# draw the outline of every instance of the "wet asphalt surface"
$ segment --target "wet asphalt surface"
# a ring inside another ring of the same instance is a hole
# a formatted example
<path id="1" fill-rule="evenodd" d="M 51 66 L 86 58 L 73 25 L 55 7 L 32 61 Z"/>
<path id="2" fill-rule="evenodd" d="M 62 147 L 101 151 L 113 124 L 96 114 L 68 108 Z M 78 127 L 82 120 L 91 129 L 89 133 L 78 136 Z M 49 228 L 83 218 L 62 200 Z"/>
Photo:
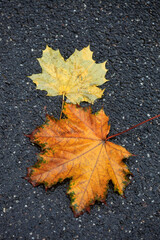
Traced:
<path id="1" fill-rule="evenodd" d="M 70 200 L 66 194 L 69 181 L 57 185 L 46 192 L 43 186 L 35 187 L 22 178 L 27 174 L 27 168 L 36 162 L 36 153 L 40 152 L 40 148 L 32 144 L 24 134 L 28 134 L 45 121 L 44 105 L 48 112 L 58 118 L 61 110 L 61 96 L 53 97 L 47 97 L 45 91 L 36 90 L 35 84 L 26 76 L 42 72 L 36 58 L 40 57 L 47 44 L 54 49 L 59 49 L 64 58 L 68 58 L 76 48 L 80 50 L 90 44 L 94 59 L 98 62 L 108 61 L 105 68 L 110 69 L 105 77 L 111 81 L 105 83 L 106 90 L 102 99 L 97 100 L 93 106 L 93 111 L 97 111 L 103 106 L 106 114 L 110 116 L 111 128 L 110 134 L 114 134 L 160 113 L 160 94 L 159 65 L 158 24 L 160 4 L 158 0 L 148 1 L 125 1 L 67 0 L 54 1 L 48 0 L 26 0 L 22 1 L 12 0 L 0 0 L 0 101 L 1 105 L 0 112 L 1 155 L 0 166 L 0 239 L 38 239 L 42 240 L 55 239 L 74 240 L 111 239 L 115 240 L 126 239 L 142 240 L 147 239 L 157 239 L 160 235 L 159 222 L 159 196 L 160 192 L 159 179 L 160 172 L 158 163 L 160 159 L 160 144 L 159 131 L 160 119 L 156 119 L 112 140 L 114 142 L 123 146 L 137 156 L 127 159 L 127 164 L 134 175 L 131 179 L 131 183 L 125 190 L 125 199 L 113 192 L 113 187 L 110 183 L 110 188 L 106 201 L 108 206 L 97 202 L 91 209 L 91 214 L 85 213 L 79 218 L 75 218 L 69 206 Z"/>

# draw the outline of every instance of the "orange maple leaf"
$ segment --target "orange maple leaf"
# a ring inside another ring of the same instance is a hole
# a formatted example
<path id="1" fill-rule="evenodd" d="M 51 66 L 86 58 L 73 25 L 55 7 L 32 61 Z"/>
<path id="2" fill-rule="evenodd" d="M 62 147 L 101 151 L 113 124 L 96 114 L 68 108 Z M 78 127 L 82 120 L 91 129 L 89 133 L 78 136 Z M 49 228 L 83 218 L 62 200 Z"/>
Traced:
<path id="1" fill-rule="evenodd" d="M 130 172 L 127 166 L 122 160 L 132 155 L 124 148 L 111 142 L 107 141 L 107 136 L 111 127 L 108 124 L 109 118 L 107 117 L 102 108 L 98 113 L 94 114 L 91 113 L 91 107 L 84 109 L 78 106 L 71 104 L 65 104 L 63 112 L 67 118 L 58 120 L 48 115 L 46 121 L 42 126 L 38 128 L 29 136 L 31 141 L 41 146 L 43 150 L 38 156 L 38 161 L 34 166 L 29 168 L 27 178 L 32 185 L 36 186 L 43 183 L 47 189 L 58 182 L 60 182 L 67 178 L 71 178 L 70 183 L 67 193 L 71 198 L 71 206 L 76 216 L 82 214 L 85 210 L 89 210 L 89 206 L 94 204 L 96 200 L 104 202 L 107 194 L 109 180 L 113 182 L 114 186 L 114 190 L 118 191 L 120 195 L 123 195 L 124 186 L 129 183 L 129 179 L 126 177 Z"/>

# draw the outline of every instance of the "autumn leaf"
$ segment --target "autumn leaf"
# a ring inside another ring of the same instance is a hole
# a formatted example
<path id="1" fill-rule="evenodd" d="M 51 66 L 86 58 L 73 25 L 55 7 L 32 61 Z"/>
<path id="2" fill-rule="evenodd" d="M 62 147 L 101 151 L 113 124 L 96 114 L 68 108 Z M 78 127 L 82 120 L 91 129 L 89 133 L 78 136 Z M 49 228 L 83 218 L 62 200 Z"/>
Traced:
<path id="1" fill-rule="evenodd" d="M 42 73 L 38 74 L 34 74 L 30 77 L 37 86 L 38 89 L 45 90 L 49 93 L 46 95 L 51 96 L 62 95 L 67 97 L 70 102 L 74 103 L 80 103 L 81 101 L 85 101 L 91 103 L 93 103 L 96 99 L 101 97 L 104 91 L 97 87 L 97 86 L 101 85 L 106 82 L 105 75 L 107 70 L 105 67 L 105 62 L 97 64 L 92 58 L 92 53 L 90 50 L 89 46 L 85 48 L 80 51 L 76 50 L 66 61 L 60 54 L 59 50 L 54 50 L 47 46 L 43 53 L 43 57 L 38 59 L 38 60 L 42 68 Z"/>
<path id="2" fill-rule="evenodd" d="M 43 183 L 47 189 L 58 182 L 62 182 L 65 178 L 70 178 L 70 184 L 67 192 L 70 196 L 71 200 L 71 206 L 76 216 L 77 216 L 84 212 L 89 206 L 94 204 L 95 200 L 104 201 L 106 197 L 108 188 L 108 184 L 110 180 L 114 183 L 114 190 L 118 191 L 120 195 L 123 195 L 124 186 L 129 183 L 129 179 L 125 176 L 130 173 L 127 166 L 122 160 L 132 155 L 124 148 L 106 140 L 111 127 L 108 124 L 109 118 L 107 117 L 102 109 L 97 113 L 95 115 L 91 113 L 91 107 L 84 109 L 78 106 L 71 104 L 65 104 L 63 112 L 67 118 L 58 120 L 48 115 L 46 121 L 42 126 L 38 128 L 29 136 L 31 141 L 41 146 L 43 152 L 40 153 L 38 157 L 38 161 L 34 166 L 29 168 L 27 178 L 32 183 L 33 187 Z"/>

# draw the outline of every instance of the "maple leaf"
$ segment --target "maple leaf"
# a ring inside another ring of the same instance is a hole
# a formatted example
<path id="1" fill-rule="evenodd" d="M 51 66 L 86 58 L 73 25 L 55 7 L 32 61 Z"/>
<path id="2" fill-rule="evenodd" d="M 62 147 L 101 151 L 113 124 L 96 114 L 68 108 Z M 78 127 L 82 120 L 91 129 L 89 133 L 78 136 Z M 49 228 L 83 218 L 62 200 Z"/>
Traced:
<path id="1" fill-rule="evenodd" d="M 104 91 L 96 86 L 101 85 L 106 82 L 105 75 L 107 70 L 105 67 L 105 62 L 97 64 L 95 62 L 92 58 L 92 53 L 90 50 L 89 46 L 85 48 L 80 51 L 76 50 L 66 61 L 60 54 L 59 50 L 54 50 L 46 45 L 46 49 L 43 52 L 43 57 L 38 59 L 38 60 L 42 68 L 42 73 L 29 76 L 37 86 L 38 89 L 45 90 L 49 93 L 46 95 L 51 96 L 62 95 L 67 97 L 70 102 L 75 103 L 80 103 L 81 101 L 85 101 L 91 103 L 93 103 L 96 99 L 101 97 Z"/>
<path id="2" fill-rule="evenodd" d="M 130 173 L 127 166 L 122 160 L 132 155 L 124 148 L 106 140 L 111 127 L 108 124 L 109 118 L 107 117 L 102 109 L 97 113 L 95 115 L 91 113 L 91 107 L 84 109 L 78 106 L 71 104 L 65 104 L 63 111 L 66 117 L 65 119 L 58 120 L 48 115 L 46 121 L 42 126 L 38 128 L 29 136 L 31 141 L 41 146 L 43 150 L 38 157 L 38 162 L 32 167 L 28 169 L 27 179 L 35 186 L 43 183 L 47 189 L 58 182 L 60 182 L 67 178 L 71 179 L 68 191 L 67 192 L 71 198 L 71 206 L 76 216 L 82 214 L 85 210 L 89 209 L 89 205 L 93 205 L 96 199 L 103 202 L 107 196 L 108 184 L 110 180 L 113 182 L 115 190 L 119 192 L 122 196 L 124 188 L 129 182 L 129 180 L 126 176 Z"/>

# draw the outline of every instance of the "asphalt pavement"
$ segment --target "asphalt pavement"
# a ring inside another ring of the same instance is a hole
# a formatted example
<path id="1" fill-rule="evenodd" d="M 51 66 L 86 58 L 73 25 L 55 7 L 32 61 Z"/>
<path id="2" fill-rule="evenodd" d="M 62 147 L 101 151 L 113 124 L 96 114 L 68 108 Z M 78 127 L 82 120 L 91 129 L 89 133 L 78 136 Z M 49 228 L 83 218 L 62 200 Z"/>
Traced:
<path id="1" fill-rule="evenodd" d="M 25 134 L 30 134 L 34 129 L 45 121 L 45 105 L 48 113 L 58 118 L 61 111 L 61 96 L 47 97 L 45 91 L 36 90 L 36 86 L 28 76 L 42 71 L 36 58 L 42 57 L 42 51 L 48 45 L 54 49 L 58 49 L 66 60 L 76 49 L 80 50 L 90 44 L 94 60 L 98 63 L 108 60 L 106 66 L 109 70 L 105 77 L 110 80 L 103 85 L 106 89 L 103 98 L 97 100 L 92 107 L 94 111 L 98 111 L 103 105 L 106 115 L 110 116 L 111 134 L 117 133 L 160 113 L 160 107 L 159 50 L 158 36 L 160 2 L 156 0 L 147 1 L 141 0 L 101 0 L 22 0 L 0 0 L 0 133 L 1 138 L 0 169 L 0 239 L 5 240 L 13 239 L 42 240 L 56 239 L 69 240 L 91 240 L 95 239 L 118 240 L 151 240 L 160 238 L 159 203 L 160 188 L 159 183 L 160 140 L 159 136 L 160 124 L 160 118 L 156 119 L 113 139 L 114 143 L 124 146 L 129 151 L 135 155 L 126 161 L 133 176 L 125 191 L 126 199 L 115 193 L 111 183 L 108 195 L 106 199 L 107 205 L 98 202 L 91 208 L 91 212 L 76 218 L 69 206 L 70 200 L 66 193 L 69 182 L 68 180 L 56 185 L 46 192 L 43 186 L 34 187 L 23 178 L 27 173 L 27 168 L 33 165 L 36 161 L 36 154 L 40 152 L 40 148 L 29 141 Z M 82 102 L 82 107 L 88 104 Z"/>

